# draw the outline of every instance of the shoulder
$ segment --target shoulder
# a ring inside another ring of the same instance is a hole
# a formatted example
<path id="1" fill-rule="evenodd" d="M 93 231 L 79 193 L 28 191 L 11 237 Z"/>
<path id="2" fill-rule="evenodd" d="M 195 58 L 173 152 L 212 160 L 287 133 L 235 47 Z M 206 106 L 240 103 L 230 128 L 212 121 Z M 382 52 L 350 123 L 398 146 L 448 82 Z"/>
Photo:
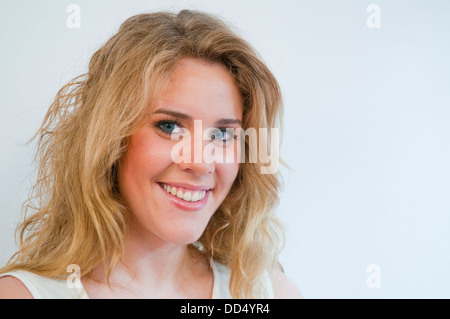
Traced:
<path id="1" fill-rule="evenodd" d="M 12 276 L 6 276 L 1 278 L 0 279 L 0 299 L 31 299 L 33 298 L 31 294 L 24 284 L 18 279 Z"/>
<path id="2" fill-rule="evenodd" d="M 271 280 L 273 289 L 274 297 L 277 299 L 303 299 L 303 296 L 298 288 L 285 273 L 280 270 L 274 270 L 270 275 Z"/>

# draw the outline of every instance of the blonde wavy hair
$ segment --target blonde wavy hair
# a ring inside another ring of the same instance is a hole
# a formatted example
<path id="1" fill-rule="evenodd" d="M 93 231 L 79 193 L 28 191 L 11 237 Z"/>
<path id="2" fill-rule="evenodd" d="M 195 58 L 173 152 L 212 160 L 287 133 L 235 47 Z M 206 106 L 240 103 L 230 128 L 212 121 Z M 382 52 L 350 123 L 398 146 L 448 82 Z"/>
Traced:
<path id="1" fill-rule="evenodd" d="M 176 64 L 182 57 L 195 57 L 222 63 L 234 78 L 244 100 L 243 129 L 281 127 L 282 107 L 280 88 L 275 78 L 252 47 L 217 17 L 197 11 L 183 10 L 178 13 L 162 12 L 135 15 L 124 22 L 117 33 L 92 56 L 87 73 L 75 78 L 59 90 L 36 134 L 36 182 L 22 208 L 24 217 L 16 232 L 20 246 L 1 272 L 23 269 L 49 278 L 66 278 L 68 264 L 78 264 L 85 276 L 101 263 L 105 264 L 109 275 L 123 252 L 127 221 L 124 204 L 117 186 L 117 165 L 127 148 L 128 138 L 138 129 L 149 114 L 149 107 L 167 83 Z M 230 291 L 234 298 L 264 297 L 263 275 L 279 266 L 278 257 L 284 238 L 281 225 L 275 214 L 282 182 L 279 174 L 261 174 L 262 163 L 248 163 L 249 143 L 245 140 L 245 163 L 240 164 L 238 175 L 227 197 L 212 217 L 203 234 L 191 247 L 202 247 L 201 251 L 210 259 L 225 265 L 231 270 Z"/>

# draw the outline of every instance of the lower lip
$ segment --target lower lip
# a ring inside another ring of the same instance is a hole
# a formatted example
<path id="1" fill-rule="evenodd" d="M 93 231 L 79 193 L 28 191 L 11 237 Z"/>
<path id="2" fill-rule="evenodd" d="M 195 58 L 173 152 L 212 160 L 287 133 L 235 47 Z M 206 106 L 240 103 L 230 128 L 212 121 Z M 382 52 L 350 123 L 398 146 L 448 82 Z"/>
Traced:
<path id="1" fill-rule="evenodd" d="M 180 209 L 188 211 L 196 211 L 201 209 L 206 205 L 210 192 L 210 190 L 206 191 L 204 198 L 198 201 L 194 202 L 190 202 L 184 201 L 184 200 L 170 194 L 163 188 L 162 184 L 158 183 L 157 183 L 160 188 L 170 202 L 171 204 Z"/>

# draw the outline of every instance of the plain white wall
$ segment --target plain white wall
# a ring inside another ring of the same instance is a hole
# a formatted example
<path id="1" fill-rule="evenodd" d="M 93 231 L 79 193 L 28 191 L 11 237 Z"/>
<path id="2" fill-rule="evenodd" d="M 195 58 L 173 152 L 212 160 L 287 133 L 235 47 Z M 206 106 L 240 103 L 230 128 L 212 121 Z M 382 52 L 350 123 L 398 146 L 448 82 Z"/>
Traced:
<path id="1" fill-rule="evenodd" d="M 450 92 L 450 1 L 373 1 L 379 8 L 380 28 L 370 28 L 374 12 L 366 10 L 372 2 L 359 0 L 259 1 L 230 0 L 226 1 L 45 1 L 9 1 L 0 3 L 1 70 L 0 97 L 0 264 L 4 264 L 15 250 L 14 229 L 19 219 L 21 203 L 25 200 L 31 184 L 30 177 L 34 143 L 24 145 L 38 128 L 48 107 L 57 91 L 65 82 L 86 70 L 90 56 L 115 32 L 124 20 L 134 14 L 146 11 L 197 9 L 217 14 L 234 25 L 261 54 L 280 82 L 285 100 L 285 124 L 281 154 L 293 171 L 281 168 L 286 182 L 278 213 L 287 229 L 287 243 L 281 257 L 285 270 L 307 298 L 449 298 L 450 240 L 450 151 L 449 146 Z M 66 8 L 73 3 L 80 6 L 81 28 L 68 29 Z"/>

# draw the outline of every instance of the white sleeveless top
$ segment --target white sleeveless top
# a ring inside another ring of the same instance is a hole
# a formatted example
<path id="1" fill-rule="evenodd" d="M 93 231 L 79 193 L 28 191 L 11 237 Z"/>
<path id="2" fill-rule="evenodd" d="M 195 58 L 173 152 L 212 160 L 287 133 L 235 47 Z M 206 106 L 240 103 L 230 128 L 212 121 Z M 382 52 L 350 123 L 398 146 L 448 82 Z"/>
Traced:
<path id="1" fill-rule="evenodd" d="M 69 287 L 66 280 L 47 278 L 27 271 L 20 270 L 1 274 L 0 273 L 0 278 L 6 276 L 13 276 L 23 283 L 35 299 L 90 299 L 83 286 L 79 287 Z M 213 286 L 212 299 L 232 299 L 229 289 L 230 276 L 231 274 L 229 268 L 213 261 L 211 265 L 214 281 Z M 267 291 L 268 298 L 273 298 L 273 291 L 270 279 L 266 272 L 264 279 L 266 279 L 264 283 Z"/>

